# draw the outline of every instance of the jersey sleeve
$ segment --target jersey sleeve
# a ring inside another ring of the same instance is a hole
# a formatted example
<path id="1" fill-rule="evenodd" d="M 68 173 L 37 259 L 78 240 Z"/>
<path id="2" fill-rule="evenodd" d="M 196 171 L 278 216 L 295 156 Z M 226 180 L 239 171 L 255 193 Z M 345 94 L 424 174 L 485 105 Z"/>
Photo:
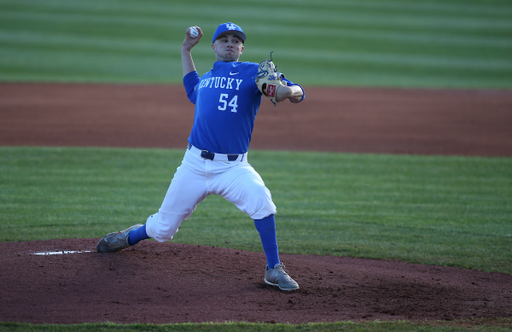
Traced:
<path id="1" fill-rule="evenodd" d="M 197 93 L 196 87 L 197 85 L 200 81 L 200 77 L 197 71 L 193 71 L 184 76 L 183 81 L 184 86 L 187 94 L 188 99 L 194 104 L 196 103 Z"/>
<path id="2" fill-rule="evenodd" d="M 301 100 L 297 102 L 293 102 L 292 100 L 292 103 L 298 103 L 305 99 L 305 92 L 301 85 L 292 82 L 284 77 L 284 74 L 282 77 L 282 81 L 286 83 L 288 85 L 286 86 L 291 86 L 295 85 L 300 87 L 302 89 L 303 95 Z"/>

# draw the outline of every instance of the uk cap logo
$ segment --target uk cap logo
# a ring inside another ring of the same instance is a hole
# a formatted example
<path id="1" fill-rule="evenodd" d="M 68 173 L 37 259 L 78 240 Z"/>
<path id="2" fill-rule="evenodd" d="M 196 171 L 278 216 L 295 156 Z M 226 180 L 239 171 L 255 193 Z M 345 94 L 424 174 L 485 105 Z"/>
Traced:
<path id="1" fill-rule="evenodd" d="M 224 23 L 219 25 L 215 32 L 213 36 L 212 43 L 213 43 L 219 38 L 226 34 L 234 34 L 240 38 L 244 43 L 246 39 L 246 34 L 242 31 L 241 27 L 233 23 L 229 22 L 228 23 Z"/>

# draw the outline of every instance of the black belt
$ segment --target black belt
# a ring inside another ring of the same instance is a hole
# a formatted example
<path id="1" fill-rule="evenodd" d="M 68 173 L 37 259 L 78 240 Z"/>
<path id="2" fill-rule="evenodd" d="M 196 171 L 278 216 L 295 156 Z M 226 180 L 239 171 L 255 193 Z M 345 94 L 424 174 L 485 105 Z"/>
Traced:
<path id="1" fill-rule="evenodd" d="M 204 159 L 212 160 L 212 162 L 215 158 L 215 153 L 205 150 L 201 150 L 200 152 L 200 156 Z M 228 161 L 236 161 L 240 155 L 238 154 L 226 154 Z M 189 151 L 192 147 L 192 144 L 189 143 L 188 145 L 188 149 Z"/>

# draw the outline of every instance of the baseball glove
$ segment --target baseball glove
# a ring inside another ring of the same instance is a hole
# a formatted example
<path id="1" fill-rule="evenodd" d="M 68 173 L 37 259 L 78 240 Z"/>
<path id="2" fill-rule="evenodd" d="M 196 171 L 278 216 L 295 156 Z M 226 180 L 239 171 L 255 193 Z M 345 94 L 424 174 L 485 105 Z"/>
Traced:
<path id="1" fill-rule="evenodd" d="M 285 76 L 281 73 L 278 73 L 272 59 L 267 59 L 260 62 L 256 79 L 255 80 L 256 84 L 263 95 L 267 97 L 276 105 L 278 101 L 277 100 L 277 91 L 280 86 L 286 86 L 287 84 L 281 80 Z"/>

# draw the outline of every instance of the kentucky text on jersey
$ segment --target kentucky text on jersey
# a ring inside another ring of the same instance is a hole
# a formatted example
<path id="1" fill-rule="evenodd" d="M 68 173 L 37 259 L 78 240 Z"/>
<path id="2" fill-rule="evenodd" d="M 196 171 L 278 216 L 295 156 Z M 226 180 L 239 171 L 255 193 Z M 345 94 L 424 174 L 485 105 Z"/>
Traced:
<path id="1" fill-rule="evenodd" d="M 182 79 L 189 99 L 195 106 L 195 113 L 194 122 L 188 142 L 200 149 L 222 154 L 245 154 L 248 150 L 254 126 L 254 120 L 261 102 L 262 95 L 253 79 L 257 76 L 258 64 L 250 62 L 230 62 L 216 61 L 211 70 L 200 77 L 196 70 L 189 73 Z"/>
<path id="2" fill-rule="evenodd" d="M 239 90 L 241 83 L 242 85 L 243 79 L 237 79 L 226 77 L 211 77 L 209 78 L 203 79 L 200 83 L 198 87 L 199 89 L 204 88 L 218 88 L 230 90 Z"/>

